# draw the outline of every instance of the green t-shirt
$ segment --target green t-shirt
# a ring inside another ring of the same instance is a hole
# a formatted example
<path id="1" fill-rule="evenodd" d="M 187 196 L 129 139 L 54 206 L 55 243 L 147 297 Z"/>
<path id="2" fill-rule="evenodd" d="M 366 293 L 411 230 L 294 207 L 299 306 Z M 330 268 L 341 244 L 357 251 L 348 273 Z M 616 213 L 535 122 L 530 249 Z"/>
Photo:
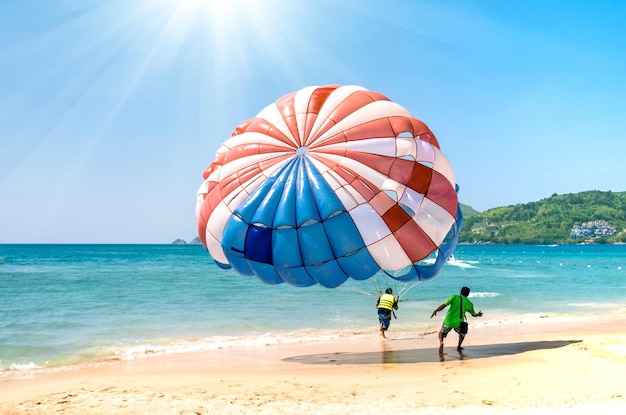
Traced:
<path id="1" fill-rule="evenodd" d="M 444 326 L 452 328 L 456 328 L 460 327 L 461 320 L 460 313 L 461 315 L 460 309 L 461 295 L 451 295 L 444 304 L 450 306 L 448 310 L 445 318 L 443 324 Z M 463 314 L 464 318 L 467 311 L 472 315 L 476 314 L 474 310 L 473 304 L 467 297 L 462 297 Z"/>

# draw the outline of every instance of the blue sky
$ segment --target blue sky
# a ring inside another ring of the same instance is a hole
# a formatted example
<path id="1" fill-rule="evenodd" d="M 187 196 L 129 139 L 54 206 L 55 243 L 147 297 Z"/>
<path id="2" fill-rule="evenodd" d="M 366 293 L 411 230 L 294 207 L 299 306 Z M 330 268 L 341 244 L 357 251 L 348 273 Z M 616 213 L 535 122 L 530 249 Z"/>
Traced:
<path id="1" fill-rule="evenodd" d="M 432 129 L 455 170 L 461 202 L 480 210 L 542 199 L 553 195 L 590 190 L 626 191 L 626 3 L 621 1 L 533 0 L 522 1 L 280 0 L 80 0 L 0 0 L 0 243 L 168 243 L 177 238 L 190 240 L 196 235 L 195 196 L 203 171 L 235 127 L 284 94 L 310 85 L 355 84 L 380 92 L 401 105 Z"/>

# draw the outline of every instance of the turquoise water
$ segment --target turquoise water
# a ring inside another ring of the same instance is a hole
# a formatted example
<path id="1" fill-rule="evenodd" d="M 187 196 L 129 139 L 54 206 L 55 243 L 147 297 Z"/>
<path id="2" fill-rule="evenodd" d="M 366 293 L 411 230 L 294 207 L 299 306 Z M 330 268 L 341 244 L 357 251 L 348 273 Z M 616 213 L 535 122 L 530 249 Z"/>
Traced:
<path id="1" fill-rule="evenodd" d="M 318 287 L 297 288 L 286 285 L 268 286 L 253 277 L 245 277 L 217 268 L 201 245 L 0 245 L 0 375 L 41 370 L 113 359 L 134 359 L 158 354 L 232 347 L 263 347 L 270 344 L 359 336 L 377 336 L 375 301 L 377 297 L 376 288 L 389 285 L 401 294 L 400 308 L 390 330 L 390 335 L 408 337 L 438 329 L 441 320 L 428 318 L 433 309 L 464 285 L 471 286 L 474 305 L 485 312 L 481 325 L 540 318 L 626 316 L 626 245 L 533 246 L 463 245 L 458 247 L 453 261 L 445 265 L 441 275 L 432 281 L 411 285 L 384 281 L 383 277 L 359 282 L 351 281 L 336 289 Z"/>

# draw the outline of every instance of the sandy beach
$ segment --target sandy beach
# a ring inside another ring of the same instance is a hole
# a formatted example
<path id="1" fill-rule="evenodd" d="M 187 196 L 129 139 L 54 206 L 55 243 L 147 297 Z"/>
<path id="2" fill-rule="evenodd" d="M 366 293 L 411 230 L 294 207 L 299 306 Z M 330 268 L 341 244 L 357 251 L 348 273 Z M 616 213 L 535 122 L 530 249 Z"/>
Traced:
<path id="1" fill-rule="evenodd" d="M 449 336 L 443 356 L 438 354 L 436 333 L 413 337 L 395 337 L 392 329 L 387 340 L 379 339 L 375 334 L 323 343 L 271 346 L 259 349 L 228 350 L 161 356 L 130 361 L 113 362 L 88 368 L 35 375 L 28 378 L 4 378 L 0 383 L 0 414 L 201 414 L 346 413 L 372 414 L 387 413 L 453 414 L 482 413 L 578 413 L 593 414 L 626 409 L 626 320 L 551 321 L 544 319 L 533 323 L 472 324 L 461 354 L 456 349 L 456 333 Z"/>

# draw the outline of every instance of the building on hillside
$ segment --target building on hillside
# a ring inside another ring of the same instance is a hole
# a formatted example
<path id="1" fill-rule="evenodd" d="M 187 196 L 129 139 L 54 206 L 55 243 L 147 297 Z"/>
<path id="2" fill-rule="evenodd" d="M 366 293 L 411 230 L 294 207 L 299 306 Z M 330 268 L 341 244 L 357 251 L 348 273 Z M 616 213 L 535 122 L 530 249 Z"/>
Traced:
<path id="1" fill-rule="evenodd" d="M 613 236 L 616 232 L 615 228 L 611 224 L 604 220 L 597 220 L 585 222 L 579 225 L 574 225 L 571 230 L 570 235 L 571 238 L 581 238 L 600 237 L 604 237 Z"/>

